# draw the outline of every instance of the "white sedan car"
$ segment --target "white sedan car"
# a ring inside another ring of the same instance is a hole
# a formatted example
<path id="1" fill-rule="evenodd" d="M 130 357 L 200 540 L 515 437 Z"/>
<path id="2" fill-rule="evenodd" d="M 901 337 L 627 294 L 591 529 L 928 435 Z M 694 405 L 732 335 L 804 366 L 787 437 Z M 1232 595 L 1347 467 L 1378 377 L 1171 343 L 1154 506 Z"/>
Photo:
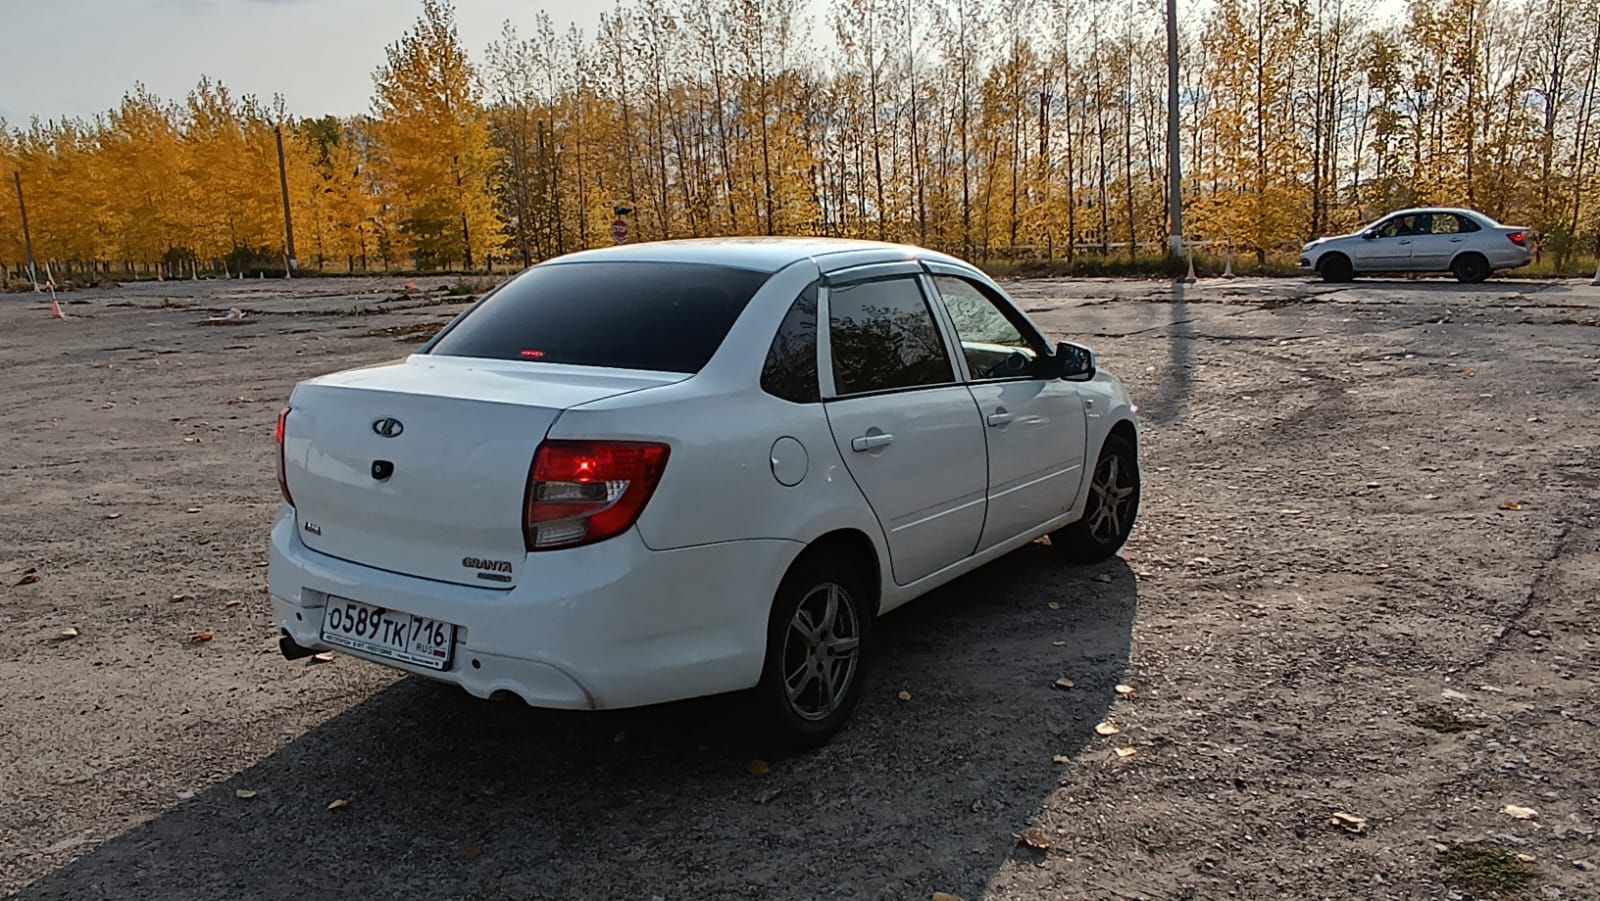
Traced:
<path id="1" fill-rule="evenodd" d="M 1081 345 L 1052 345 L 991 280 L 961 260 L 908 246 L 814 239 L 740 239 L 651 243 L 578 253 L 536 265 L 485 296 L 410 358 L 301 382 L 277 425 L 282 508 L 271 535 L 270 591 L 286 657 L 332 649 L 461 686 L 480 698 L 507 692 L 539 707 L 587 709 L 625 707 L 745 690 L 760 718 L 786 743 L 819 743 L 840 727 L 859 697 L 874 618 L 1046 534 L 1066 562 L 1111 557 L 1131 531 L 1141 490 L 1134 408 L 1123 386 Z"/>
<path id="2" fill-rule="evenodd" d="M 1317 239 L 1303 246 L 1300 268 L 1313 270 L 1329 282 L 1345 282 L 1358 275 L 1409 272 L 1450 272 L 1462 283 L 1482 282 L 1494 271 L 1522 266 L 1530 262 L 1529 229 L 1521 226 L 1505 226 L 1477 211 L 1455 208 L 1401 209 L 1352 234 Z"/>

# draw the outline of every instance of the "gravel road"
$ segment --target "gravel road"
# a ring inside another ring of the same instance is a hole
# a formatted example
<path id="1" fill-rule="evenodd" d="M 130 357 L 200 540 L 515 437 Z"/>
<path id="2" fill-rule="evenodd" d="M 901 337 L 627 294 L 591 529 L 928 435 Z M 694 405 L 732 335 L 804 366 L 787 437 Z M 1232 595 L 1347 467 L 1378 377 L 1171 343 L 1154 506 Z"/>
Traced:
<path id="1" fill-rule="evenodd" d="M 61 321 L 33 296 L 0 294 L 0 890 L 22 898 L 818 899 L 1037 898 L 1423 898 L 1600 896 L 1600 652 L 1600 290 L 1578 282 L 1371 281 L 1336 287 L 1302 281 L 1025 281 L 1009 286 L 1051 334 L 1092 344 L 1141 404 L 1146 482 L 1143 518 L 1120 559 L 1088 569 L 1064 569 L 1045 546 L 1032 545 L 887 617 L 866 697 L 849 728 L 825 749 L 778 756 L 744 738 L 736 709 L 718 700 L 626 713 L 558 715 L 471 697 L 352 659 L 286 662 L 277 654 L 265 586 L 265 539 L 277 502 L 270 429 L 297 378 L 401 355 L 464 303 L 437 290 L 442 280 L 330 279 L 149 284 L 71 294 Z"/>

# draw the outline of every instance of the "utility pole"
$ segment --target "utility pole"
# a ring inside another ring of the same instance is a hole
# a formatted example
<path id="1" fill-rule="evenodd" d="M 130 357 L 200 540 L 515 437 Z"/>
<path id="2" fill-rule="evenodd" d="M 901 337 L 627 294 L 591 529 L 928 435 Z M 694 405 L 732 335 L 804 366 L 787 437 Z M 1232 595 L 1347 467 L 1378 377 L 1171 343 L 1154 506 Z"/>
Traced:
<path id="1" fill-rule="evenodd" d="M 286 233 L 286 248 L 287 260 L 286 277 L 290 276 L 297 266 L 289 194 L 287 182 L 285 156 L 280 123 L 274 125 L 280 174 L 280 182 Z"/>
<path id="2" fill-rule="evenodd" d="M 1170 257 L 1175 260 L 1182 256 L 1183 248 L 1180 133 L 1179 124 L 1179 86 L 1177 0 L 1166 0 L 1167 72 L 1168 76 L 1167 105 L 1167 143 L 1169 175 L 1170 241 Z"/>
<path id="3" fill-rule="evenodd" d="M 30 280 L 37 287 L 37 275 L 26 208 L 20 175 L 20 171 L 14 169 L 14 180 L 19 207 L 26 255 L 29 272 Z"/>

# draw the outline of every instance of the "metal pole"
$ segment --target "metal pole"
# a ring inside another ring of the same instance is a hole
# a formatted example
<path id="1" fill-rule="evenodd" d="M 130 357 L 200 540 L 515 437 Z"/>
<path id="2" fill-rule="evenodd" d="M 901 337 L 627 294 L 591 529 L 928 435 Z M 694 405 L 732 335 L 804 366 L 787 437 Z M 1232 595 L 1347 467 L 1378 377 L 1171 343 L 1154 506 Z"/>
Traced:
<path id="1" fill-rule="evenodd" d="M 280 183 L 285 223 L 286 235 L 287 275 L 292 273 L 297 266 L 288 187 L 287 182 L 285 156 L 281 129 L 281 125 L 274 125 L 280 174 Z"/>
<path id="2" fill-rule="evenodd" d="M 14 170 L 14 180 L 20 214 L 30 280 L 37 286 L 37 274 L 31 241 L 31 236 L 20 174 L 19 170 Z"/>
<path id="3" fill-rule="evenodd" d="M 1167 67 L 1168 73 L 1167 108 L 1167 143 L 1169 175 L 1170 241 L 1170 255 L 1175 260 L 1182 254 L 1183 244 L 1180 137 L 1178 100 L 1179 96 L 1178 80 L 1179 76 L 1177 10 L 1177 0 L 1166 0 Z"/>

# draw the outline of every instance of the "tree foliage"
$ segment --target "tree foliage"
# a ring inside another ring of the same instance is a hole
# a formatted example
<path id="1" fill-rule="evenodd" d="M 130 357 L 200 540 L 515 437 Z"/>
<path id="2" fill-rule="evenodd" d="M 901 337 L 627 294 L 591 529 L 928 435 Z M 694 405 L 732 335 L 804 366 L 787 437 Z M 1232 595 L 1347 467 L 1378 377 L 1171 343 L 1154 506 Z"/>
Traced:
<path id="1" fill-rule="evenodd" d="M 72 267 L 158 267 L 169 275 L 280 262 L 285 254 L 274 128 L 282 128 L 299 258 L 319 268 L 469 266 L 534 260 L 607 242 L 614 205 L 631 206 L 635 239 L 738 234 L 818 234 L 918 242 L 981 257 L 1115 255 L 1162 247 L 1166 236 L 1165 68 L 1159 4 L 1124 0 L 629 0 L 604 12 L 594 33 L 558 32 L 545 13 L 511 24 L 474 61 L 458 37 L 449 0 L 421 0 L 418 22 L 392 45 L 376 74 L 370 115 L 301 119 L 204 77 L 181 104 L 165 102 L 136 85 L 116 108 L 90 120 L 53 120 L 0 129 L 0 165 L 23 176 L 36 257 Z M 1535 229 L 1559 259 L 1600 245 L 1600 5 L 1580 0 L 1412 0 L 1391 18 L 1361 0 L 1222 0 L 1182 7 L 1180 99 L 1187 236 L 1265 255 L 1413 203 L 1459 203 Z M 0 202 L 0 262 L 14 268 L 24 255 L 17 206 Z"/>

